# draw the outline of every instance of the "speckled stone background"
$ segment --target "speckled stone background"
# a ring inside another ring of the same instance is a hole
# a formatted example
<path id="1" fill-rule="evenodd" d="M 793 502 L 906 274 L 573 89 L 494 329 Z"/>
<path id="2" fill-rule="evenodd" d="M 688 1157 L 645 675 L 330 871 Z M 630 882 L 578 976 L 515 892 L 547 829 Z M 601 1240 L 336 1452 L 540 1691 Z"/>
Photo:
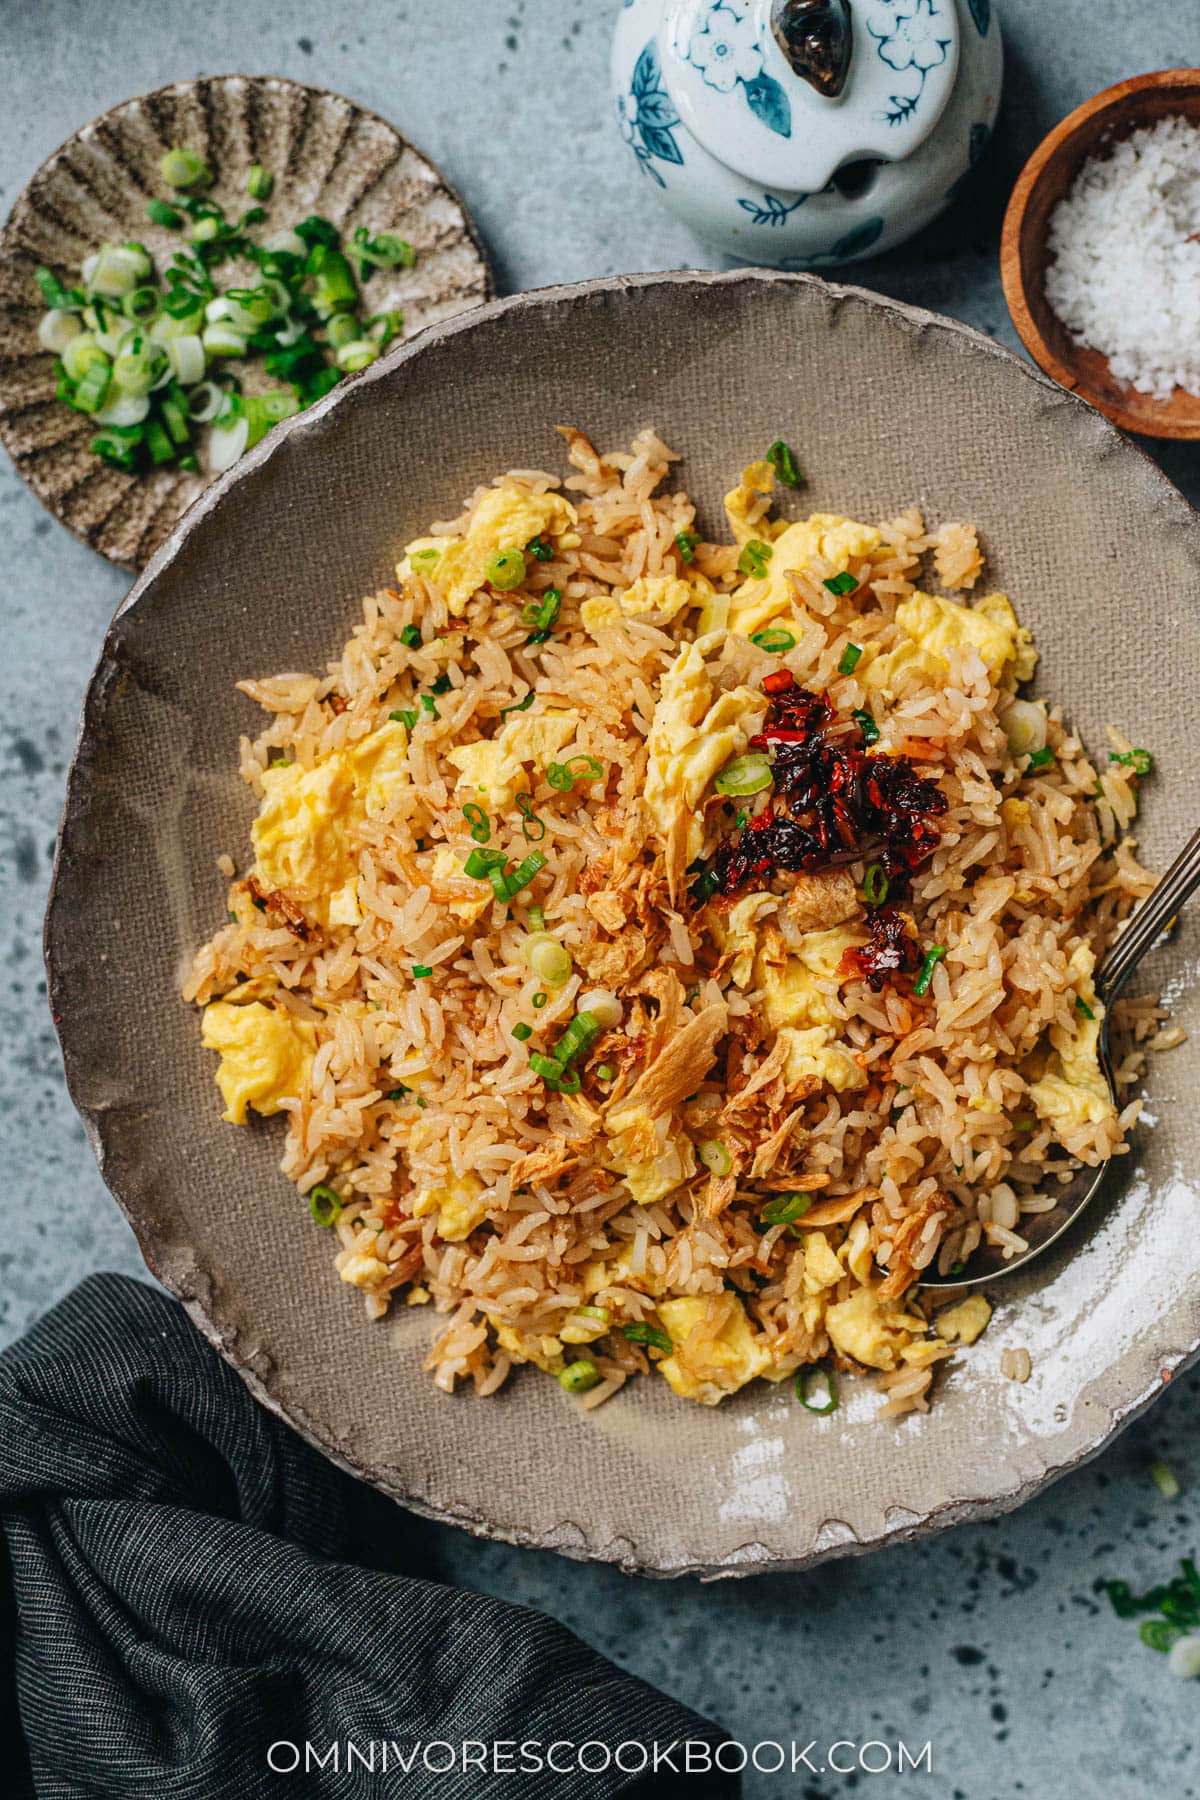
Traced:
<path id="1" fill-rule="evenodd" d="M 723 1722 L 742 1739 L 817 1740 L 812 1762 L 836 1739 L 933 1746 L 933 1774 L 749 1776 L 751 1797 L 930 1794 L 945 1800 L 1140 1800 L 1140 1796 L 1200 1797 L 1196 1688 L 1179 1683 L 1091 1591 L 1098 1575 L 1124 1573 L 1142 1584 L 1167 1576 L 1175 1559 L 1200 1548 L 1200 1371 L 1194 1372 L 1095 1462 L 1011 1518 L 806 1574 L 708 1586 L 645 1583 L 543 1554 L 511 1551 L 413 1520 L 410 1529 L 434 1577 L 477 1586 L 554 1613 L 608 1654 Z M 80 123 L 132 92 L 204 72 L 277 72 L 338 89 L 385 114 L 441 164 L 469 203 L 493 255 L 501 292 L 621 270 L 712 264 L 710 253 L 661 213 L 615 132 L 606 88 L 612 0 L 360 0 L 358 7 L 220 0 L 192 10 L 139 0 L 86 0 L 0 5 L 0 203 L 6 211 L 35 165 Z M 83 686 L 124 580 L 44 516 L 5 462 L 0 471 L 4 631 L 0 686 L 0 942 L 0 1112 L 7 1205 L 0 1243 L 0 1343 L 15 1337 L 88 1269 L 144 1273 L 134 1242 L 101 1183 L 65 1093 L 45 999 L 39 937 L 58 809 Z M 995 254 L 1004 196 L 1026 153 L 1058 118 L 1093 91 L 1138 71 L 1200 62 L 1200 17 L 1176 0 L 998 0 L 1009 68 L 1000 131 L 973 194 L 909 248 L 853 273 L 871 287 L 955 315 L 1012 344 Z M 1193 500 L 1200 499 L 1200 447 L 1156 446 L 1152 451 Z M 1180 1500 L 1163 1502 L 1146 1473 L 1154 1455 L 1165 1456 L 1185 1484 Z"/>

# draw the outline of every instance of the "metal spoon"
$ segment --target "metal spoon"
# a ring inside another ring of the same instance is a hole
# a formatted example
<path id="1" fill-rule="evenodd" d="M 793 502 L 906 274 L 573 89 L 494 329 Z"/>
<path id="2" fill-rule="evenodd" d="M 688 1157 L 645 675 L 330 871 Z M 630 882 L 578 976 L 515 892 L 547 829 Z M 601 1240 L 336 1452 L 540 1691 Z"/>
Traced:
<path id="1" fill-rule="evenodd" d="M 1132 916 L 1103 959 L 1094 979 L 1097 993 L 1105 1008 L 1099 1036 L 1099 1062 L 1113 1098 L 1117 1100 L 1109 1043 L 1110 1004 L 1160 933 L 1200 884 L 1200 832 L 1199 828 L 1153 891 Z M 1028 1249 L 1007 1259 L 999 1247 L 982 1244 L 970 1258 L 962 1274 L 920 1276 L 922 1288 L 970 1288 L 1025 1268 L 1063 1235 L 1083 1211 L 1103 1181 L 1109 1165 L 1107 1161 L 1097 1167 L 1082 1167 L 1071 1181 L 1054 1190 L 1056 1205 L 1043 1213 L 1031 1214 L 1021 1221 L 1020 1232 L 1028 1240 Z"/>

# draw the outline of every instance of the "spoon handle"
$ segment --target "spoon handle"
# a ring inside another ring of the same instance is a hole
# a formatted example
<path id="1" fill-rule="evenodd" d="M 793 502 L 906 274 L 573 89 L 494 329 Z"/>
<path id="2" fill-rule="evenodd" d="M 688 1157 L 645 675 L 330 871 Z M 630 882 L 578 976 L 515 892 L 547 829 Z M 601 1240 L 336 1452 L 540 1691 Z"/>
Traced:
<path id="1" fill-rule="evenodd" d="M 1197 830 L 1153 891 L 1133 914 L 1130 921 L 1107 952 L 1096 975 L 1096 989 L 1106 1002 L 1115 996 L 1162 930 L 1200 884 L 1200 829 Z"/>

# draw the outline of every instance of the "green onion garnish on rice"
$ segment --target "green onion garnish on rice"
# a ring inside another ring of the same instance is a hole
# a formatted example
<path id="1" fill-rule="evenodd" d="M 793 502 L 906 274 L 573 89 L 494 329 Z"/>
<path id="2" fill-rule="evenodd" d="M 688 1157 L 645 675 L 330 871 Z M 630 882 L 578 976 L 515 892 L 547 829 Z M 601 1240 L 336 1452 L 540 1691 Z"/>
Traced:
<path id="1" fill-rule="evenodd" d="M 686 566 L 694 562 L 696 548 L 699 542 L 699 537 L 697 533 L 684 529 L 675 535 L 674 543 L 681 560 Z"/>
<path id="2" fill-rule="evenodd" d="M 444 672 L 437 676 L 431 684 L 431 692 L 438 696 L 443 695 L 452 689 L 452 679 L 448 673 Z"/>
<path id="3" fill-rule="evenodd" d="M 888 878 L 881 864 L 873 862 L 865 871 L 863 886 L 863 896 L 866 904 L 872 907 L 881 906 L 887 899 L 889 888 Z"/>
<path id="4" fill-rule="evenodd" d="M 421 979 L 426 978 L 432 975 L 433 971 L 432 967 L 428 965 L 414 963 L 412 966 L 412 974 L 415 979 Z"/>
<path id="5" fill-rule="evenodd" d="M 776 440 L 769 447 L 766 453 L 766 460 L 775 472 L 777 478 L 783 485 L 794 487 L 802 485 L 804 479 L 790 446 L 782 440 Z"/>
<path id="6" fill-rule="evenodd" d="M 602 1378 L 596 1363 L 588 1358 L 581 1358 L 566 1365 L 557 1376 L 559 1383 L 568 1393 L 580 1393 L 588 1391 L 598 1385 Z"/>
<path id="7" fill-rule="evenodd" d="M 708 1140 L 697 1145 L 697 1156 L 710 1173 L 719 1178 L 728 1174 L 732 1166 L 732 1161 L 727 1146 L 719 1140 Z"/>
<path id="8" fill-rule="evenodd" d="M 504 718 L 508 713 L 525 711 L 534 703 L 535 693 L 531 690 L 522 700 L 500 709 L 499 717 Z"/>
<path id="9" fill-rule="evenodd" d="M 818 1368 L 798 1370 L 795 1385 L 796 1395 L 806 1409 L 819 1415 L 831 1414 L 838 1405 L 837 1393 L 832 1374 L 826 1370 Z"/>
<path id="10" fill-rule="evenodd" d="M 1055 760 L 1055 753 L 1048 745 L 1028 755 L 1027 769 L 1031 772 L 1052 765 Z"/>
<path id="11" fill-rule="evenodd" d="M 554 547 L 548 538 L 540 534 L 530 539 L 524 547 L 524 554 L 538 561 L 547 561 L 552 559 L 554 555 Z"/>
<path id="12" fill-rule="evenodd" d="M 547 641 L 558 619 L 561 606 L 561 591 L 555 588 L 547 588 L 540 602 L 533 602 L 523 607 L 521 615 L 522 623 L 535 629 L 526 643 L 532 644 Z"/>
<path id="13" fill-rule="evenodd" d="M 773 777 L 771 763 L 767 755 L 760 753 L 750 753 L 733 759 L 722 768 L 716 776 L 713 783 L 715 790 L 722 795 L 740 797 L 749 796 L 764 790 L 771 785 Z"/>
<path id="14" fill-rule="evenodd" d="M 470 828 L 470 835 L 477 844 L 486 844 L 490 836 L 490 823 L 487 813 L 476 803 L 469 803 L 462 808 L 462 813 Z"/>
<path id="15" fill-rule="evenodd" d="M 832 577 L 824 579 L 823 584 L 829 592 L 839 597 L 848 594 L 856 589 L 859 584 L 857 578 L 848 571 L 844 571 Z"/>
<path id="16" fill-rule="evenodd" d="M 543 932 L 546 928 L 546 924 L 544 910 L 540 905 L 533 904 L 528 907 L 528 924 L 531 932 Z"/>
<path id="17" fill-rule="evenodd" d="M 419 697 L 421 709 L 428 715 L 434 718 L 439 717 L 437 706 L 432 696 L 423 692 Z"/>
<path id="18" fill-rule="evenodd" d="M 405 709 L 400 709 L 389 712 L 389 720 L 402 723 L 410 733 L 417 725 L 418 715 L 416 711 Z"/>
<path id="19" fill-rule="evenodd" d="M 837 672 L 843 676 L 848 676 L 853 673 L 863 653 L 862 647 L 851 643 L 845 647 L 837 665 Z"/>
<path id="20" fill-rule="evenodd" d="M 672 1354 L 674 1346 L 668 1333 L 661 1328 L 642 1321 L 634 1321 L 621 1326 L 622 1333 L 628 1341 L 659 1350 L 665 1355 Z"/>
<path id="21" fill-rule="evenodd" d="M 1153 767 L 1153 758 L 1150 752 L 1144 748 L 1136 748 L 1122 753 L 1109 752 L 1109 762 L 1128 767 L 1137 775 L 1147 775 Z"/>
<path id="22" fill-rule="evenodd" d="M 418 648 L 422 642 L 422 635 L 419 627 L 414 624 L 409 624 L 403 628 L 400 634 L 401 641 L 407 648 Z"/>
<path id="23" fill-rule="evenodd" d="M 600 1032 L 600 1022 L 594 1013 L 581 1009 L 570 1022 L 554 1047 L 554 1057 L 564 1067 L 586 1052 Z"/>
<path id="24" fill-rule="evenodd" d="M 520 1042 L 526 1042 L 532 1035 L 532 1029 L 526 1022 L 518 1022 L 512 1026 L 512 1036 Z"/>
<path id="25" fill-rule="evenodd" d="M 505 888 L 504 899 L 510 900 L 533 880 L 546 865 L 546 858 L 543 853 L 535 851 L 526 856 L 513 871 L 504 877 Z"/>
<path id="26" fill-rule="evenodd" d="M 485 577 L 490 584 L 501 591 L 510 591 L 519 587 L 526 577 L 527 567 L 523 552 L 517 547 L 496 551 L 486 562 L 484 570 Z"/>
<path id="27" fill-rule="evenodd" d="M 1092 1021 L 1095 1017 L 1094 1011 L 1086 1001 L 1082 997 L 1077 995 L 1075 1003 L 1077 1009 L 1085 1019 Z"/>
<path id="28" fill-rule="evenodd" d="M 793 634 L 786 630 L 778 628 L 769 628 L 752 634 L 750 641 L 769 654 L 783 654 L 795 647 L 796 640 Z"/>
<path id="29" fill-rule="evenodd" d="M 493 872 L 502 869 L 507 859 L 506 853 L 499 849 L 477 848 L 470 853 L 464 865 L 463 874 L 473 879 L 488 880 Z"/>
<path id="30" fill-rule="evenodd" d="M 549 996 L 543 991 L 538 990 L 532 997 L 531 1003 L 535 1010 L 541 1010 L 547 1005 Z"/>
<path id="31" fill-rule="evenodd" d="M 605 774 L 605 765 L 595 757 L 579 754 L 569 759 L 566 763 L 551 762 L 546 769 L 546 780 L 555 791 L 570 792 L 576 783 L 598 779 Z"/>
<path id="32" fill-rule="evenodd" d="M 309 1192 L 309 1203 L 311 1216 L 318 1225 L 328 1229 L 336 1224 L 342 1210 L 342 1199 L 330 1185 L 318 1183 Z"/>
<path id="33" fill-rule="evenodd" d="M 601 1063 L 596 1066 L 593 1072 L 598 1080 L 605 1082 L 610 1082 L 614 1079 L 615 1071 L 613 1065 L 606 1063 Z"/>
<path id="34" fill-rule="evenodd" d="M 869 746 L 878 742 L 880 735 L 879 726 L 870 712 L 863 709 L 853 709 L 852 716 L 858 724 L 863 734 L 864 743 Z"/>
<path id="35" fill-rule="evenodd" d="M 913 986 L 913 994 L 918 997 L 924 997 L 928 991 L 936 966 L 947 955 L 947 946 L 935 944 L 927 952 Z"/>
<path id="36" fill-rule="evenodd" d="M 798 1219 L 811 1208 L 813 1201 L 812 1194 L 801 1192 L 791 1192 L 780 1195 L 761 1209 L 761 1217 L 766 1225 L 791 1224 Z"/>
<path id="37" fill-rule="evenodd" d="M 767 564 L 773 556 L 772 546 L 760 540 L 750 539 L 742 549 L 738 559 L 737 567 L 739 572 L 749 578 L 761 579 L 765 576 Z"/>
<path id="38" fill-rule="evenodd" d="M 544 838 L 546 830 L 545 822 L 532 811 L 532 805 L 528 795 L 522 794 L 517 797 L 517 808 L 522 820 L 522 831 L 527 840 L 537 842 Z"/>

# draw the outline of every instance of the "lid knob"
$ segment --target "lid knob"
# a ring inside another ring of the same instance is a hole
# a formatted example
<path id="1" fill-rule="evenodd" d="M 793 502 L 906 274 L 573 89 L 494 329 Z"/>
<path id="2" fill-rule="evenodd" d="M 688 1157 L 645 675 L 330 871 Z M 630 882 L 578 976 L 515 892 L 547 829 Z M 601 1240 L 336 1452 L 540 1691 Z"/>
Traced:
<path id="1" fill-rule="evenodd" d="M 849 0 L 773 0 L 770 18 L 772 32 L 793 71 L 824 97 L 836 98 L 844 88 L 851 60 L 853 37 Z"/>

